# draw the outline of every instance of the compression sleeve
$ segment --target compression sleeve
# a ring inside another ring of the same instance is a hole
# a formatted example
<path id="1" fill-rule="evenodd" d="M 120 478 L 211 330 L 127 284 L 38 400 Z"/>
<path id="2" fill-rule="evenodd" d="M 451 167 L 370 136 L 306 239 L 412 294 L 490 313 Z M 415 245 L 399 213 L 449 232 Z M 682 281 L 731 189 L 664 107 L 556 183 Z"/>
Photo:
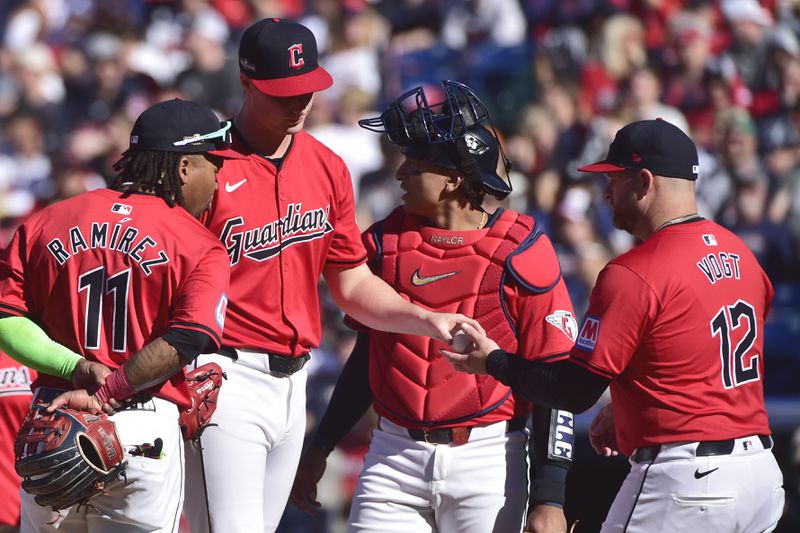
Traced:
<path id="1" fill-rule="evenodd" d="M 555 409 L 562 409 L 576 413 L 582 412 L 590 408 L 600 397 L 612 381 L 568 360 L 563 360 L 549 363 L 528 360 L 498 349 L 490 353 L 486 362 L 486 368 L 488 373 L 526 398 L 536 404 Z"/>
<path id="2" fill-rule="evenodd" d="M 355 346 L 342 371 L 334 389 L 331 399 L 314 436 L 311 443 L 324 451 L 327 455 L 355 425 L 369 408 L 373 400 L 373 396 L 369 383 L 368 365 L 369 347 L 369 333 L 359 333 Z"/>
<path id="3" fill-rule="evenodd" d="M 12 358 L 21 363 L 37 371 L 64 379 L 69 381 L 76 366 L 83 357 L 68 348 L 52 340 L 40 326 L 26 317 L 18 316 L 7 316 L 0 319 L 0 348 Z"/>
<path id="4" fill-rule="evenodd" d="M 201 353 L 205 353 L 210 348 L 215 349 L 216 343 L 212 337 L 206 333 L 201 331 L 179 328 L 170 328 L 160 337 L 168 343 L 173 346 L 187 363 L 191 362 Z"/>
<path id="5" fill-rule="evenodd" d="M 572 454 L 559 454 L 564 435 L 558 432 L 557 426 L 562 418 L 565 411 L 553 410 L 537 405 L 534 410 L 533 415 L 532 441 L 529 447 L 531 484 L 529 508 L 542 504 L 548 504 L 563 507 L 565 499 L 566 476 L 571 465 Z"/>

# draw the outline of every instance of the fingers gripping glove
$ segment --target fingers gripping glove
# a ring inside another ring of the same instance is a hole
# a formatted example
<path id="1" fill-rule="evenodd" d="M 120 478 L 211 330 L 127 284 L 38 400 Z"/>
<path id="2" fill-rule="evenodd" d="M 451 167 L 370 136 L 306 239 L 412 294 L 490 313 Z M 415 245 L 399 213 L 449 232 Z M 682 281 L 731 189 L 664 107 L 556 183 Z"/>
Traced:
<path id="1" fill-rule="evenodd" d="M 191 408 L 180 411 L 180 424 L 184 439 L 190 441 L 198 441 L 202 433 L 210 424 L 211 417 L 216 409 L 218 396 L 222 381 L 226 376 L 217 363 L 208 363 L 186 373 L 186 381 L 192 402 Z"/>
<path id="2" fill-rule="evenodd" d="M 45 412 L 46 404 L 38 403 L 33 406 L 23 422 L 15 441 L 15 465 L 17 473 L 22 477 L 22 488 L 34 497 L 37 504 L 57 510 L 69 508 L 76 504 L 84 504 L 93 498 L 106 492 L 124 479 L 126 464 L 121 443 L 114 424 L 105 414 L 95 415 L 62 407 L 51 413 Z"/>

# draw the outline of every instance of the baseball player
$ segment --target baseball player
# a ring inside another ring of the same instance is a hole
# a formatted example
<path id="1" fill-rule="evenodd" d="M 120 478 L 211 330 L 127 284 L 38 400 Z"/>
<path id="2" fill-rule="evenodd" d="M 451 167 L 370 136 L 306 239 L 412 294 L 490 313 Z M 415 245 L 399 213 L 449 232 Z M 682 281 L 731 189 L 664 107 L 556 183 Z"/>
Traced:
<path id="1" fill-rule="evenodd" d="M 218 177 L 219 188 L 204 222 L 228 250 L 231 271 L 230 302 L 221 352 L 198 357 L 197 364 L 215 361 L 229 376 L 220 392 L 214 424 L 202 434 L 202 449 L 191 449 L 187 457 L 187 514 L 193 532 L 275 531 L 283 513 L 298 463 L 306 427 L 306 366 L 311 349 L 319 345 L 321 330 L 317 285 L 322 274 L 332 295 L 343 310 L 371 327 L 449 340 L 460 315 L 432 313 L 403 299 L 365 265 L 366 255 L 355 220 L 351 177 L 342 160 L 302 129 L 316 93 L 332 85 L 331 76 L 318 65 L 316 42 L 311 30 L 297 23 L 267 18 L 248 27 L 238 49 L 244 105 L 233 119 L 233 146 L 247 159 L 226 162 Z"/>
<path id="2" fill-rule="evenodd" d="M 662 119 L 630 123 L 617 133 L 605 160 L 579 169 L 585 172 L 607 173 L 609 181 L 605 195 L 612 207 L 614 223 L 644 242 L 611 262 L 603 269 L 591 294 L 589 308 L 570 359 L 550 365 L 535 364 L 511 354 L 469 327 L 465 328 L 479 349 L 466 355 L 447 352 L 456 367 L 473 372 L 488 373 L 530 399 L 580 412 L 593 405 L 610 382 L 618 448 L 629 457 L 631 468 L 605 520 L 602 532 L 761 532 L 773 530 L 783 510 L 782 476 L 771 450 L 773 445 L 763 398 L 763 354 L 764 322 L 774 294 L 769 280 L 745 244 L 730 232 L 696 214 L 695 181 L 699 172 L 696 145 L 680 129 Z M 598 443 L 612 448 L 614 444 L 607 440 Z"/>
<path id="3" fill-rule="evenodd" d="M 18 230 L 0 258 L 0 308 L 8 320 L 26 315 L 42 326 L 53 339 L 72 350 L 113 370 L 92 396 L 58 376 L 40 373 L 34 383 L 34 399 L 95 411 L 126 403 L 113 417 L 128 460 L 126 484 L 84 507 L 56 511 L 37 505 L 29 494 L 22 493 L 22 531 L 134 531 L 176 531 L 183 498 L 183 448 L 177 410 L 191 405 L 181 368 L 200 352 L 219 346 L 225 311 L 228 270 L 225 249 L 195 218 L 209 206 L 222 158 L 239 156 L 225 148 L 230 123 L 221 124 L 209 108 L 189 102 L 173 100 L 154 105 L 139 116 L 132 130 L 130 147 L 114 167 L 120 172 L 112 188 L 89 192 L 53 205 L 31 216 Z"/>
<path id="4" fill-rule="evenodd" d="M 444 102 L 429 105 L 422 87 L 411 90 L 393 102 L 379 118 L 361 121 L 363 127 L 384 133 L 402 148 L 406 158 L 396 175 L 404 192 L 402 206 L 363 233 L 371 268 L 410 300 L 440 311 L 459 312 L 473 316 L 509 351 L 537 359 L 554 360 L 566 357 L 577 334 L 577 323 L 552 245 L 533 218 L 500 208 L 490 214 L 481 207 L 487 194 L 503 200 L 511 191 L 506 175 L 508 164 L 484 106 L 469 88 L 457 82 L 443 81 Z M 444 345 L 416 336 L 363 329 L 344 369 L 314 440 L 302 459 L 291 499 L 301 509 L 313 512 L 316 506 L 316 486 L 324 471 L 327 456 L 373 402 L 379 418 L 352 503 L 349 520 L 352 532 L 520 532 L 526 524 L 528 501 L 527 423 L 532 406 L 492 377 L 458 374 L 438 352 Z M 531 505 L 526 530 L 551 533 L 567 531 L 563 508 L 565 480 L 572 453 L 572 415 L 565 410 L 535 409 Z"/>
<path id="5" fill-rule="evenodd" d="M 20 514 L 20 479 L 14 469 L 14 454 L 13 445 L 16 433 L 31 404 L 31 383 L 36 376 L 36 372 L 15 361 L 0 351 L 0 441 L 2 445 L 0 452 L 0 533 L 9 533 L 19 528 Z"/>

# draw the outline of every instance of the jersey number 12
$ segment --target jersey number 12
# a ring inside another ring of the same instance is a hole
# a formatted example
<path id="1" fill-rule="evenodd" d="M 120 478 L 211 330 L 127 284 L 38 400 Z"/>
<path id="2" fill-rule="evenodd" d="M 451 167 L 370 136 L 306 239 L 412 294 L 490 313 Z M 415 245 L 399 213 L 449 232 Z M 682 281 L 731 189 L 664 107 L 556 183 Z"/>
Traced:
<path id="1" fill-rule="evenodd" d="M 751 305 L 742 300 L 738 300 L 734 305 L 723 306 L 710 323 L 713 337 L 720 336 L 720 353 L 722 365 L 722 381 L 725 389 L 736 387 L 760 379 L 758 366 L 759 354 L 755 353 L 748 355 L 753 346 L 757 336 L 755 310 Z M 731 332 L 741 327 L 747 328 L 737 345 L 732 350 Z M 747 358 L 748 364 L 744 365 Z"/>

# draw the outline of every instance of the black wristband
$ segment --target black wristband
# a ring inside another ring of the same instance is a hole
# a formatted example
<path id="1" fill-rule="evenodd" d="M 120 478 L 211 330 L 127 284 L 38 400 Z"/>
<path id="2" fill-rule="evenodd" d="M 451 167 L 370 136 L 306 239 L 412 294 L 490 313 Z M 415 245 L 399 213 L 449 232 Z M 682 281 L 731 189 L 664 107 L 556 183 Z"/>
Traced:
<path id="1" fill-rule="evenodd" d="M 324 453 L 326 457 L 332 452 L 336 445 L 328 442 L 321 438 L 315 433 L 310 442 L 310 445 L 314 446 L 320 449 Z"/>
<path id="2" fill-rule="evenodd" d="M 510 365 L 509 356 L 510 354 L 501 349 L 496 349 L 489 353 L 486 362 L 486 369 L 489 374 L 502 383 L 510 387 L 509 369 Z"/>

